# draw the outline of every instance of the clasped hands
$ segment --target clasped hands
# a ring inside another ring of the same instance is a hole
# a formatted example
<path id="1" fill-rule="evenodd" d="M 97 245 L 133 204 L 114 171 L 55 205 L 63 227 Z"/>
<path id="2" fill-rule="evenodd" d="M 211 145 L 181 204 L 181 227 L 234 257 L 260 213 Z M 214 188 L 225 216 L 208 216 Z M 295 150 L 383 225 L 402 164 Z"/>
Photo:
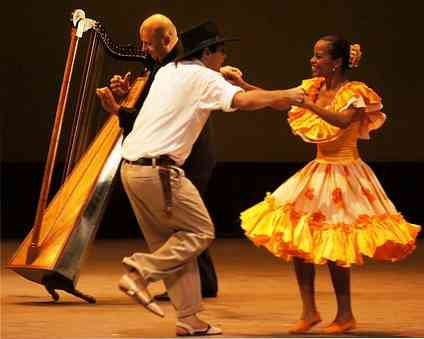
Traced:
<path id="1" fill-rule="evenodd" d="M 291 104 L 296 106 L 305 107 L 306 104 L 309 103 L 309 99 L 304 89 L 300 86 L 299 86 L 287 90 L 289 96 L 288 98 L 291 102 Z"/>
<path id="2" fill-rule="evenodd" d="M 119 75 L 115 75 L 111 78 L 109 87 L 105 87 L 96 89 L 96 93 L 100 100 L 103 108 L 108 112 L 112 114 L 117 114 L 120 108 L 120 106 L 117 101 L 121 99 L 128 94 L 130 87 L 130 79 L 131 73 L 127 72 L 124 77 Z M 220 68 L 220 72 L 224 78 L 232 84 L 242 86 L 246 82 L 242 79 L 243 74 L 241 70 L 232 66 L 224 66 Z M 293 105 L 302 106 L 302 107 L 308 104 L 310 100 L 303 89 L 300 86 L 287 90 L 290 103 Z"/>
<path id="3" fill-rule="evenodd" d="M 239 86 L 243 88 L 258 89 L 257 87 L 247 84 L 243 78 L 243 74 L 240 69 L 232 66 L 225 66 L 220 68 L 220 72 L 226 80 L 235 85 Z M 290 105 L 302 106 L 308 103 L 309 99 L 306 94 L 304 90 L 301 86 L 297 86 L 299 87 L 292 88 L 285 91 L 285 95 L 282 101 L 287 103 L 287 99 Z"/>

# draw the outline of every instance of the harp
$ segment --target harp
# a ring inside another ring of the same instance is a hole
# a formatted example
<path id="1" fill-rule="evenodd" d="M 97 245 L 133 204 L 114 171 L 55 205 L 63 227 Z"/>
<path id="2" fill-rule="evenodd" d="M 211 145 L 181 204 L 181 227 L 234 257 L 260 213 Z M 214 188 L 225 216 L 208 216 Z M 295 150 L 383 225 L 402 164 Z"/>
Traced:
<path id="1" fill-rule="evenodd" d="M 95 303 L 95 298 L 76 289 L 80 268 L 97 231 L 109 195 L 112 182 L 120 163 L 120 149 L 122 134 L 117 117 L 101 112 L 99 104 L 95 97 L 94 89 L 109 79 L 111 74 L 103 70 L 104 78 L 99 77 L 99 58 L 109 57 L 117 60 L 134 63 L 141 72 L 132 85 L 128 95 L 120 104 L 129 108 L 134 107 L 141 93 L 148 75 L 149 58 L 136 46 L 119 46 L 112 41 L 100 23 L 85 17 L 84 10 L 76 10 L 72 13 L 71 38 L 50 143 L 34 224 L 30 231 L 10 260 L 7 267 L 29 280 L 44 285 L 54 300 L 59 300 L 59 295 L 55 290 L 62 290 L 81 298 L 90 303 Z M 74 114 L 65 163 L 62 184 L 52 199 L 48 202 L 49 191 L 65 112 L 73 109 Z M 73 107 L 69 110 L 68 99 L 73 93 L 70 89 L 70 84 L 76 76 L 79 81 L 79 87 Z M 86 53 L 81 58 L 81 74 L 75 74 L 74 67 L 78 60 L 78 47 L 81 43 L 86 45 Z M 92 111 L 97 112 L 97 117 L 93 118 Z"/>

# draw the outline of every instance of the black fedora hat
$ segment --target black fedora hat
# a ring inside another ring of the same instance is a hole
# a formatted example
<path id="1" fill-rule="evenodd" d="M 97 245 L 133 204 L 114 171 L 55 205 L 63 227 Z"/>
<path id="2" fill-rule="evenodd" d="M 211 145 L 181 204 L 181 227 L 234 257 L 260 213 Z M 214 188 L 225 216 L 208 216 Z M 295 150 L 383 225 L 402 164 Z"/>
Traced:
<path id="1" fill-rule="evenodd" d="M 217 26 L 214 22 L 209 20 L 205 22 L 185 31 L 181 33 L 180 38 L 181 44 L 183 48 L 182 53 L 178 56 L 176 60 L 180 60 L 189 56 L 207 47 L 227 41 L 237 41 L 240 39 L 234 38 L 226 38 L 221 35 Z"/>

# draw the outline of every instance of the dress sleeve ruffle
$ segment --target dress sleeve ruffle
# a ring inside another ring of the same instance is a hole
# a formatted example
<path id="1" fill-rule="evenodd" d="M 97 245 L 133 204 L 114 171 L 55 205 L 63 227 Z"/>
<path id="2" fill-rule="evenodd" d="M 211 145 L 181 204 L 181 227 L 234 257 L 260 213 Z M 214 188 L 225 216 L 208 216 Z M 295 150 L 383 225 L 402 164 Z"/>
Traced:
<path id="1" fill-rule="evenodd" d="M 359 138 L 365 139 L 369 139 L 369 132 L 379 128 L 384 122 L 386 118 L 385 114 L 380 111 L 382 107 L 381 98 L 371 89 L 361 82 L 348 82 L 339 92 L 336 96 L 332 105 L 335 112 L 344 110 L 351 106 L 358 108 L 365 108 L 365 113 L 360 125 Z M 312 143 L 322 143 L 334 141 L 339 137 L 343 130 L 326 122 L 315 113 L 302 107 L 293 106 L 288 115 L 288 121 L 293 133 L 300 136 L 305 142 Z M 314 78 L 303 81 L 301 86 L 310 98 L 315 101 L 324 78 Z"/>
<path id="2" fill-rule="evenodd" d="M 365 108 L 365 113 L 361 120 L 358 138 L 365 139 L 369 139 L 370 137 L 369 133 L 373 130 L 380 128 L 384 123 L 386 119 L 386 115 L 381 110 L 383 106 L 382 101 L 378 94 L 362 82 L 355 81 L 353 82 L 349 82 L 337 96 L 335 99 L 335 111 L 343 111 L 351 106 L 357 108 Z"/>
<path id="3" fill-rule="evenodd" d="M 301 107 L 293 106 L 292 107 L 288 114 L 288 122 L 294 134 L 300 136 L 305 142 L 312 143 L 322 143 L 332 141 L 338 138 L 339 134 L 341 133 L 341 129 L 328 123 L 311 111 Z M 305 91 L 307 95 L 311 100 L 315 101 L 324 80 L 324 78 L 313 78 L 311 79 L 303 80 L 301 86 Z"/>
<path id="4" fill-rule="evenodd" d="M 312 112 L 306 109 L 299 107 L 293 107 L 290 111 L 288 121 L 293 133 L 301 137 L 305 142 L 312 143 L 323 143 L 332 141 L 338 138 L 341 132 L 341 129 L 330 124 L 323 120 L 319 116 Z"/>

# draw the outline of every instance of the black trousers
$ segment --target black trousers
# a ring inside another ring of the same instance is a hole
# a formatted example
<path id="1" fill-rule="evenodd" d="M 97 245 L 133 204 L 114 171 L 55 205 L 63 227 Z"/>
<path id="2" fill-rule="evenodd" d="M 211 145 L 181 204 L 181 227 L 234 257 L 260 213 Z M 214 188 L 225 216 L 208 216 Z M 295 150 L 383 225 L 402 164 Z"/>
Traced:
<path id="1" fill-rule="evenodd" d="M 199 255 L 197 259 L 198 261 L 199 271 L 201 282 L 202 293 L 202 297 L 213 297 L 217 296 L 218 290 L 218 284 L 217 275 L 214 266 L 213 262 L 208 249 Z M 198 190 L 203 200 L 205 201 L 205 195 L 210 177 L 212 173 L 205 173 L 202 175 L 191 175 L 190 171 L 186 171 L 187 176 Z"/>

